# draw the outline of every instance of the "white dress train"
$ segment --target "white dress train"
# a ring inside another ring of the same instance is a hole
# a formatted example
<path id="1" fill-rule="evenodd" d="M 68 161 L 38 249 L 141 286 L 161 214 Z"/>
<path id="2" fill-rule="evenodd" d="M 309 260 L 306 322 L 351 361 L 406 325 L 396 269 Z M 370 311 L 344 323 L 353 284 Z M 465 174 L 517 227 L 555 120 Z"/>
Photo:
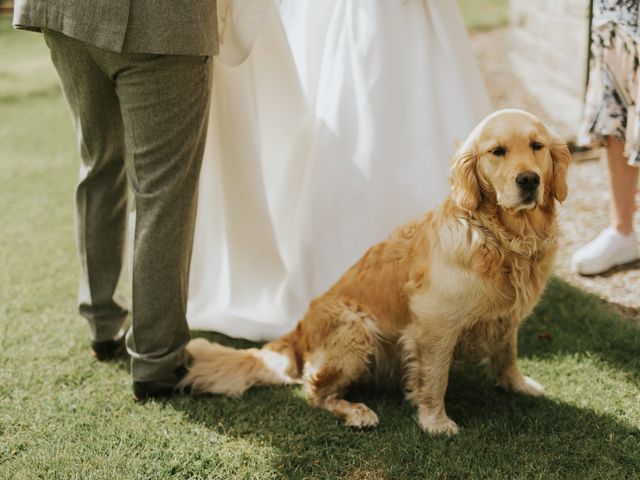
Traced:
<path id="1" fill-rule="evenodd" d="M 489 103 L 456 2 L 449 0 L 280 0 L 268 9 L 248 58 L 237 65 L 226 65 L 216 58 L 210 124 L 202 174 L 190 282 L 188 318 L 191 327 L 259 341 L 272 339 L 289 330 L 300 318 L 312 298 L 327 289 L 370 246 L 386 238 L 392 229 L 442 202 L 448 191 L 450 160 L 456 146 L 489 111 Z"/>

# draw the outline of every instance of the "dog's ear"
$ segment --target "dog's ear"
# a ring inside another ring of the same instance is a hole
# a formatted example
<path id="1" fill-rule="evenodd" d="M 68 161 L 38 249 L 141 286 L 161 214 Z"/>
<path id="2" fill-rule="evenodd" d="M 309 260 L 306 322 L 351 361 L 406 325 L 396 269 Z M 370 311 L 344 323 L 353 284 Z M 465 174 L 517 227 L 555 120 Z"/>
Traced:
<path id="1" fill-rule="evenodd" d="M 568 193 L 567 176 L 568 168 L 571 161 L 571 156 L 568 148 L 566 144 L 558 140 L 554 140 L 550 148 L 553 168 L 552 191 L 553 196 L 560 202 L 563 202 L 566 198 Z"/>
<path id="2" fill-rule="evenodd" d="M 455 155 L 452 168 L 452 192 L 453 198 L 457 205 L 462 209 L 471 212 L 477 210 L 481 201 L 481 193 L 476 168 L 478 157 L 475 149 L 464 144 Z"/>

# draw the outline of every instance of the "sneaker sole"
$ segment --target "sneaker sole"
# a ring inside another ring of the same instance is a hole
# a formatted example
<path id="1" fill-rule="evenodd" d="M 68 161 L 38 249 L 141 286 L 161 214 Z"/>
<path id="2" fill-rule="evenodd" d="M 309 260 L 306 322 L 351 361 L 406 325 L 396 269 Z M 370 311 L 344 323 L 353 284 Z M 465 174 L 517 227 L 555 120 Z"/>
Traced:
<path id="1" fill-rule="evenodd" d="M 640 258 L 637 255 L 631 258 L 623 258 L 616 261 L 611 265 L 604 269 L 600 269 L 596 271 L 585 271 L 580 269 L 580 267 L 574 267 L 574 271 L 580 275 L 585 276 L 597 276 L 607 272 L 617 267 L 624 266 L 624 265 L 632 263 L 636 261 Z"/>

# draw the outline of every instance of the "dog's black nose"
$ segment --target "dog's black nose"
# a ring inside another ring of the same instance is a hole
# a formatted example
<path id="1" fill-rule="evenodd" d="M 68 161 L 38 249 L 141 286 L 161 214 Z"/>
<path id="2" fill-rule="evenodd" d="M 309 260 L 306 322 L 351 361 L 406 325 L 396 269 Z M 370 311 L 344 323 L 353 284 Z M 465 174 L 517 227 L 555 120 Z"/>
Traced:
<path id="1" fill-rule="evenodd" d="M 528 172 L 523 172 L 517 175 L 516 182 L 521 190 L 532 192 L 539 186 L 540 182 L 540 177 L 537 173 L 530 171 L 526 171 Z"/>

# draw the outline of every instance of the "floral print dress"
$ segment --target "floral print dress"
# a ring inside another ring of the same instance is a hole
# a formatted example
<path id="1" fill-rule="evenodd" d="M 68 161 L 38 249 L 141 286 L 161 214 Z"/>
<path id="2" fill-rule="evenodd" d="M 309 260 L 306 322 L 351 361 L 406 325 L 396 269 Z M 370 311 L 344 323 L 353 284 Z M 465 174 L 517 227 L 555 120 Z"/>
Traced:
<path id="1" fill-rule="evenodd" d="M 594 0 L 591 45 L 592 58 L 590 64 L 590 74 L 586 97 L 584 118 L 579 131 L 579 143 L 592 144 L 599 142 L 606 136 L 614 136 L 625 142 L 625 153 L 630 165 L 640 166 L 640 34 L 638 13 L 640 0 Z"/>

